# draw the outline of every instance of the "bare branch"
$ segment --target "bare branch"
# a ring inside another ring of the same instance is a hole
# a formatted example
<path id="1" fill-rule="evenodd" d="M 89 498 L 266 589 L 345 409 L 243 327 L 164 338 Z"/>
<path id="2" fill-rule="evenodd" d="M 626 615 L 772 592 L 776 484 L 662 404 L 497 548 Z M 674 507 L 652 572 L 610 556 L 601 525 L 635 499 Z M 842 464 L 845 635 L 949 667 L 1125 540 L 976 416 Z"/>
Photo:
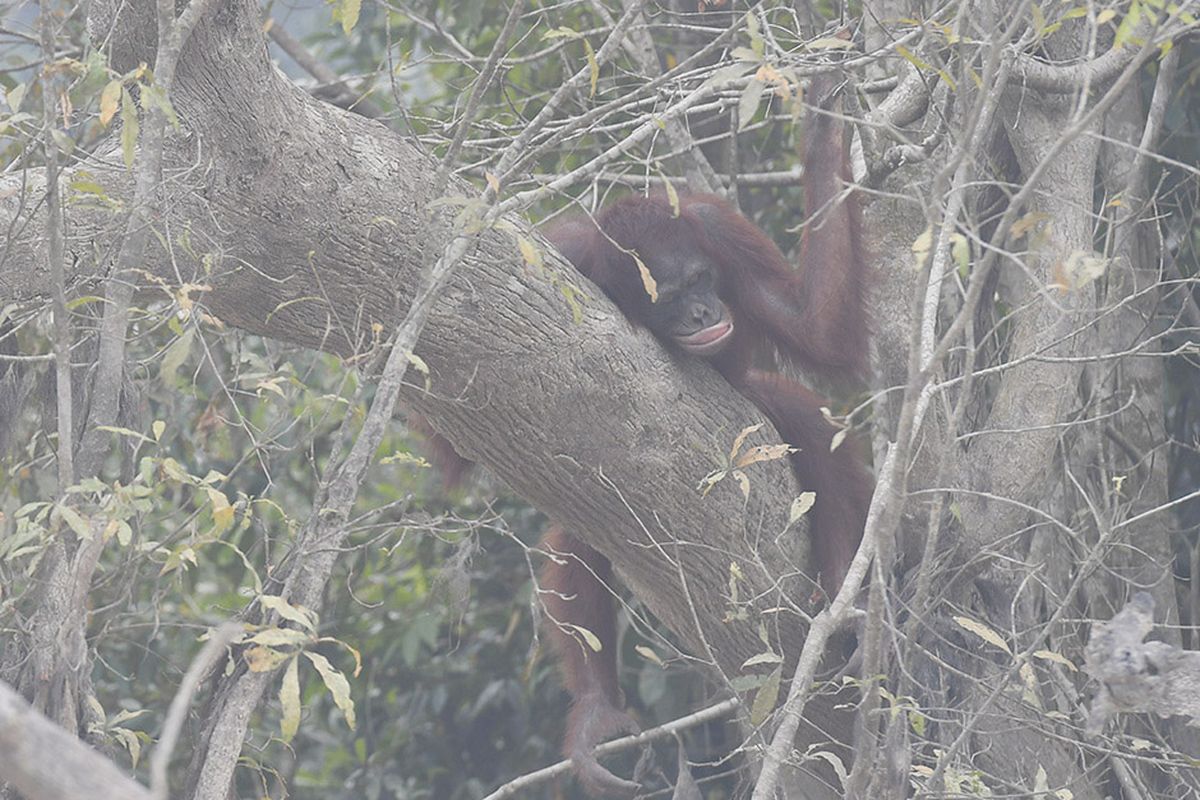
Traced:
<path id="1" fill-rule="evenodd" d="M 12 784 L 29 800 L 62 800 L 66 798 L 94 798 L 98 800 L 156 800 L 146 789 L 128 777 L 124 771 L 66 731 L 38 713 L 7 684 L 0 683 L 0 749 L 5 755 L 0 761 L 0 778 Z"/>

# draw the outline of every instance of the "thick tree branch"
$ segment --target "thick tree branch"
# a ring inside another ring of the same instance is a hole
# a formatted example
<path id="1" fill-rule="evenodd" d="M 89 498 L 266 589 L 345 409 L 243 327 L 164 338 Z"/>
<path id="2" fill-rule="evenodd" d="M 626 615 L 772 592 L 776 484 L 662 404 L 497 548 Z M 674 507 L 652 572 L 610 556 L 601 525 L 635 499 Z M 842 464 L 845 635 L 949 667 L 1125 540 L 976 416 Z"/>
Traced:
<path id="1" fill-rule="evenodd" d="M 155 800 L 146 789 L 131 779 L 111 761 L 82 742 L 74 735 L 39 714 L 16 692 L 6 684 L 0 683 L 0 767 L 0 782 L 8 782 L 18 789 L 27 800 L 62 800 L 66 798 L 91 798 L 95 800 Z"/>
<path id="2" fill-rule="evenodd" d="M 554 256 L 540 275 L 524 266 L 511 232 L 490 228 L 470 238 L 457 273 L 432 311 L 417 351 L 431 368 L 432 392 L 408 386 L 404 395 L 466 454 L 487 464 L 520 493 L 609 556 L 633 590 L 691 645 L 707 640 L 724 668 L 734 671 L 761 648 L 754 627 L 722 624 L 730 561 L 751 565 L 748 594 L 771 605 L 778 575 L 792 574 L 806 542 L 799 534 L 780 537 L 795 489 L 785 463 L 755 465 L 748 504 L 736 488 L 721 485 L 701 501 L 695 488 L 742 428 L 760 418 L 750 405 L 700 364 L 673 365 L 646 333 L 634 331 L 600 294 L 589 286 L 577 322 L 562 288 L 584 281 Z M 181 61 L 174 100 L 189 135 L 170 148 L 160 231 L 169 236 L 187 231 L 194 258 L 178 247 L 169 257 L 152 242 L 147 267 L 169 283 L 194 280 L 213 287 L 204 298 L 207 308 L 229 326 L 347 355 L 371 347 L 375 322 L 391 329 L 411 302 L 424 250 L 432 238 L 425 224 L 433 195 L 434 162 L 381 125 L 318 103 L 273 73 L 251 3 L 230 2 L 217 19 L 200 24 Z M 0 296 L 33 299 L 48 289 L 43 246 L 26 223 L 22 243 L 0 267 Z M 103 212 L 75 208 L 69 221 L 68 248 L 80 254 L 106 250 L 115 240 L 114 220 Z M 125 173 L 87 164 L 112 197 L 133 196 Z M 794 653 L 804 633 L 799 624 L 783 630 Z M 685 599 L 678 574 L 705 590 Z M 20 203 L 8 196 L 0 214 L 14 215 Z M 94 266 L 83 261 L 73 277 L 85 281 Z M 136 30 L 112 38 L 124 44 L 140 41 Z M 692 613 L 712 627 L 698 637 Z M 39 211 L 26 207 L 23 222 L 35 222 Z"/>

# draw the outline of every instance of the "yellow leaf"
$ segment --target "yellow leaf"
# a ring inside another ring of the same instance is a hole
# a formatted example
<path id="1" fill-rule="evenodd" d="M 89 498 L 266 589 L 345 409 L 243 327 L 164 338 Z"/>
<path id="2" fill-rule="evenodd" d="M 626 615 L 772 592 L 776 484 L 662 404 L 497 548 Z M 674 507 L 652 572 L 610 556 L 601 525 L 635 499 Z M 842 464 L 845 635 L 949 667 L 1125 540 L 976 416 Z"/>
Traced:
<path id="1" fill-rule="evenodd" d="M 654 663 L 660 667 L 666 668 L 666 665 L 654 650 L 648 646 L 640 645 L 635 646 L 635 651 L 644 658 Z"/>
<path id="2" fill-rule="evenodd" d="M 672 210 L 672 217 L 677 218 L 680 216 L 680 202 L 677 190 L 672 182 L 669 179 L 664 181 L 665 189 L 670 206 Z"/>
<path id="3" fill-rule="evenodd" d="M 644 288 L 653 303 L 658 302 L 658 296 L 657 283 L 646 265 L 636 254 L 632 254 L 639 272 Z"/>
<path id="4" fill-rule="evenodd" d="M 273 627 L 262 630 L 250 637 L 246 641 L 261 646 L 277 648 L 290 648 L 304 645 L 311 641 L 311 636 L 306 632 L 288 628 L 277 628 Z"/>
<path id="5" fill-rule="evenodd" d="M 587 39 L 583 39 L 590 73 L 590 90 L 589 97 L 595 97 L 598 82 L 599 72 L 599 65 L 593 47 Z"/>
<path id="6" fill-rule="evenodd" d="M 338 16 L 340 18 L 341 24 L 344 34 L 348 36 L 356 25 L 360 16 L 361 8 L 361 0 L 341 0 Z"/>
<path id="7" fill-rule="evenodd" d="M 499 194 L 501 186 L 498 177 L 489 171 L 485 171 L 485 181 L 494 193 Z"/>
<path id="8" fill-rule="evenodd" d="M 320 674 L 335 703 L 342 712 L 349 728 L 354 730 L 356 726 L 355 709 L 350 693 L 349 682 L 342 673 L 332 666 L 326 658 L 318 653 L 305 651 L 304 655 L 312 662 Z"/>
<path id="9" fill-rule="evenodd" d="M 294 656 L 292 654 L 261 646 L 255 646 L 246 650 L 244 654 L 245 660 L 250 671 L 260 673 L 272 671 Z"/>
<path id="10" fill-rule="evenodd" d="M 541 270 L 544 264 L 543 251 L 530 239 L 522 235 L 518 235 L 517 238 L 518 247 L 524 261 L 530 266 L 536 269 Z"/>
<path id="11" fill-rule="evenodd" d="M 114 79 L 104 86 L 100 99 L 100 111 L 99 120 L 103 126 L 107 126 L 111 121 L 118 111 L 120 106 L 122 85 L 120 81 Z"/>
<path id="12" fill-rule="evenodd" d="M 293 657 L 290 662 L 284 674 L 279 693 L 279 699 L 282 711 L 281 724 L 281 736 L 284 742 L 290 742 L 297 732 L 300 719 L 301 706 L 300 697 L 300 689 L 298 677 L 298 657 Z"/>
<path id="13" fill-rule="evenodd" d="M 970 249 L 968 240 L 961 234 L 956 233 L 951 236 L 951 253 L 956 263 L 960 275 L 965 278 L 969 270 Z"/>
<path id="14" fill-rule="evenodd" d="M 737 481 L 744 498 L 748 499 L 750 492 L 750 483 L 748 478 L 745 473 L 739 470 L 733 470 L 731 474 Z"/>
<path id="15" fill-rule="evenodd" d="M 747 437 L 751 434 L 761 429 L 764 425 L 760 423 L 745 428 L 738 434 L 734 441 L 730 451 L 729 457 L 731 461 L 736 458 Z"/>
<path id="16" fill-rule="evenodd" d="M 979 622 L 969 618 L 961 616 L 954 616 L 953 620 L 961 627 L 996 647 L 1011 655 L 1011 650 L 1008 645 L 1001 636 L 991 629 Z"/>
<path id="17" fill-rule="evenodd" d="M 1104 274 L 1109 264 L 1109 260 L 1098 254 L 1077 250 L 1070 253 L 1066 259 L 1056 264 L 1054 270 L 1052 286 L 1063 291 L 1074 291 L 1084 287 Z"/>
<path id="18" fill-rule="evenodd" d="M 127 169 L 132 169 L 135 157 L 139 126 L 137 109 L 130 93 L 126 88 L 121 87 L 121 116 L 122 124 L 121 137 L 122 155 L 124 163 Z"/>
<path id="19" fill-rule="evenodd" d="M 1064 656 L 1056 652 L 1047 650 L 1038 650 L 1033 653 L 1033 657 L 1059 664 L 1077 673 L 1078 669 L 1074 663 Z"/>
<path id="20" fill-rule="evenodd" d="M 778 444 L 774 445 L 759 445 L 751 448 L 734 461 L 734 466 L 739 468 L 751 465 L 758 462 L 776 460 L 784 457 L 797 450 L 786 444 Z"/>
<path id="21" fill-rule="evenodd" d="M 1050 221 L 1050 216 L 1043 212 L 1031 212 L 1018 219 L 1012 226 L 1011 233 L 1014 238 L 1020 238 L 1026 235 L 1037 226 L 1041 223 Z"/>
<path id="22" fill-rule="evenodd" d="M 221 491 L 211 488 L 205 488 L 210 502 L 215 531 L 218 536 L 229 528 L 233 523 L 235 513 L 226 496 Z"/>
<path id="23" fill-rule="evenodd" d="M 932 71 L 932 67 L 917 56 L 913 52 L 903 45 L 898 44 L 894 46 L 898 53 L 921 71 Z"/>
<path id="24" fill-rule="evenodd" d="M 296 623 L 310 631 L 316 633 L 317 617 L 316 613 L 306 608 L 293 605 L 281 597 L 274 595 L 262 595 L 257 599 L 264 607 L 279 614 L 283 618 Z"/>
<path id="25" fill-rule="evenodd" d="M 911 248 L 914 255 L 914 265 L 917 270 L 922 269 L 925 264 L 933 243 L 933 234 L 932 227 L 927 227 L 914 242 Z"/>
<path id="26" fill-rule="evenodd" d="M 568 628 L 571 632 L 577 634 L 583 638 L 587 646 L 593 651 L 598 653 L 603 650 L 603 645 L 599 638 L 590 630 L 584 627 L 567 623 L 562 623 L 564 627 Z"/>
<path id="27" fill-rule="evenodd" d="M 726 477 L 728 471 L 722 470 L 717 470 L 710 473 L 703 478 L 697 488 L 702 491 L 702 497 L 706 496 L 714 486 Z"/>
<path id="28" fill-rule="evenodd" d="M 789 513 L 788 527 L 794 524 L 814 506 L 816 497 L 814 492 L 808 491 L 802 493 L 792 501 Z"/>
<path id="29" fill-rule="evenodd" d="M 96 429 L 108 432 L 115 433 L 119 435 L 134 438 L 147 443 L 152 442 L 149 438 L 137 432 L 130 429 L 116 426 L 99 425 Z"/>

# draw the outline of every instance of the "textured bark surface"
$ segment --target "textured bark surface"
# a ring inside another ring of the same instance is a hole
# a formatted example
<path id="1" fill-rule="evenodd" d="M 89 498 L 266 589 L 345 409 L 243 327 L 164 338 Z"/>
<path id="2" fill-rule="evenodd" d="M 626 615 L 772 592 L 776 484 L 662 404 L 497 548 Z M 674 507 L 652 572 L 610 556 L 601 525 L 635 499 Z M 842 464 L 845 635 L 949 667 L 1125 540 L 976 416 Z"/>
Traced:
<path id="1" fill-rule="evenodd" d="M 0 683 L 0 752 L 4 753 L 0 766 L 0 779 L 6 780 L 28 800 L 61 800 L 65 798 L 92 798 L 96 800 L 149 800 L 153 796 L 112 761 L 92 749 L 66 730 L 37 713 L 18 694 L 5 684 Z"/>

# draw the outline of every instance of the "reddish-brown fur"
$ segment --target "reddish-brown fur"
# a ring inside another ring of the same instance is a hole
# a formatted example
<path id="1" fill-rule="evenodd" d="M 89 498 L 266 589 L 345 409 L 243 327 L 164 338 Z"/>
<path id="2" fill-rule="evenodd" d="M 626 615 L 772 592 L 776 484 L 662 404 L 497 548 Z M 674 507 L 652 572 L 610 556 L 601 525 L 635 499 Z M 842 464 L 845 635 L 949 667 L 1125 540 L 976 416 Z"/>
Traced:
<path id="1" fill-rule="evenodd" d="M 830 453 L 834 430 L 819 409 L 826 403 L 819 396 L 785 376 L 753 368 L 769 347 L 803 368 L 837 380 L 862 376 L 866 369 L 868 328 L 865 315 L 866 267 L 861 244 L 860 213 L 855 196 L 841 196 L 849 180 L 841 123 L 827 114 L 809 114 L 805 190 L 810 215 L 801 242 L 799 269 L 793 269 L 770 238 L 718 196 L 696 195 L 681 198 L 677 215 L 666 197 L 627 197 L 609 206 L 594 220 L 560 222 L 546 235 L 571 262 L 605 291 L 631 320 L 645 323 L 654 312 L 637 267 L 629 254 L 694 242 L 718 270 L 718 294 L 733 316 L 731 343 L 710 361 L 725 378 L 769 417 L 785 441 L 799 448 L 790 461 L 801 485 L 817 494 L 810 518 L 814 560 L 824 592 L 831 596 L 839 588 L 862 535 L 873 482 L 849 442 Z M 547 536 L 547 548 L 565 556 L 547 562 L 541 576 L 552 641 L 560 657 L 565 683 L 573 698 L 565 748 L 584 787 L 591 793 L 615 796 L 631 794 L 637 787 L 602 768 L 591 753 L 595 745 L 614 734 L 633 729 L 623 710 L 616 672 L 614 611 L 607 583 L 611 570 L 607 559 L 555 526 Z M 577 629 L 590 630 L 602 646 L 597 653 Z M 829 89 L 823 82 L 809 91 L 811 97 Z"/>
<path id="2" fill-rule="evenodd" d="M 717 292 L 735 323 L 728 345 L 709 362 L 771 420 L 784 441 L 800 449 L 789 458 L 800 484 L 817 495 L 809 516 L 814 564 L 823 590 L 830 597 L 838 590 L 861 538 L 873 484 L 851 441 L 830 452 L 835 429 L 822 415 L 823 398 L 788 377 L 756 368 L 772 350 L 802 368 L 837 381 L 862 377 L 866 370 L 868 329 L 865 310 L 866 274 L 857 197 L 843 193 L 850 180 L 842 122 L 827 114 L 808 114 L 804 197 L 808 213 L 800 248 L 799 267 L 794 270 L 770 238 L 718 196 L 696 195 L 680 198 L 678 215 L 666 197 L 627 197 L 606 208 L 596 219 L 571 220 L 554 225 L 546 235 L 579 271 L 597 284 L 632 321 L 646 323 L 655 312 L 635 263 L 628 253 L 696 246 L 718 271 Z M 541 598 L 549 618 L 548 635 L 560 659 L 564 683 L 572 697 L 564 748 L 584 789 L 593 795 L 630 796 L 640 787 L 607 771 L 593 756 L 594 746 L 616 734 L 636 730 L 636 724 L 625 712 L 617 678 L 615 616 L 610 588 L 611 566 L 608 559 L 553 524 L 542 541 L 549 557 L 540 575 Z M 469 465 L 441 437 L 433 435 L 431 455 L 448 486 L 458 482 Z M 808 92 L 820 101 L 832 82 L 818 78 Z"/>

